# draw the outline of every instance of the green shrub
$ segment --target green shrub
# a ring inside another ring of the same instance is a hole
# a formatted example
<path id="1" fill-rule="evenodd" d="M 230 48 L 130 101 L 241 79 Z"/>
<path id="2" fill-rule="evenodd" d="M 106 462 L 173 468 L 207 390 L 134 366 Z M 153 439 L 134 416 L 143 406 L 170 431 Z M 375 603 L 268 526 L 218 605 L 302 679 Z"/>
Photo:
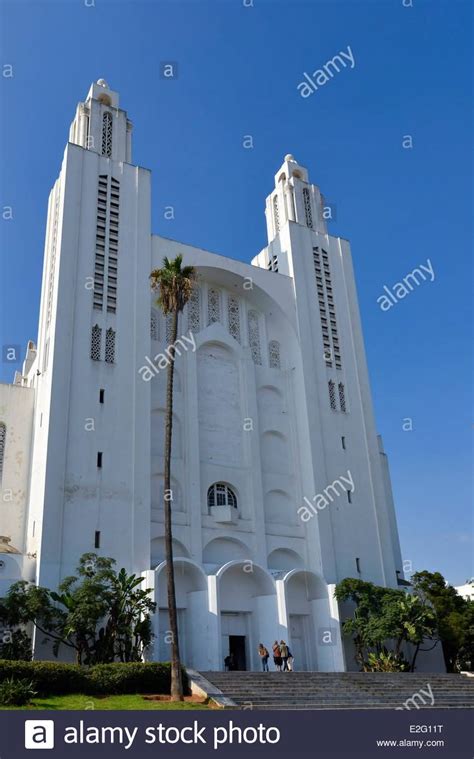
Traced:
<path id="1" fill-rule="evenodd" d="M 0 683 L 10 678 L 31 680 L 40 696 L 80 693 L 87 695 L 117 695 L 135 693 L 147 693 L 166 694 L 170 692 L 171 671 L 169 662 L 116 663 L 95 665 L 88 667 L 65 663 L 44 661 L 35 661 L 29 662 L 0 660 Z M 186 673 L 183 669 L 183 690 L 188 693 L 188 682 Z"/>
<path id="2" fill-rule="evenodd" d="M 410 667 L 409 663 L 404 658 L 402 654 L 397 655 L 390 651 L 385 650 L 378 653 L 369 653 L 366 665 L 366 671 L 377 672 L 400 672 L 409 671 Z"/>
<path id="3" fill-rule="evenodd" d="M 25 679 L 16 680 L 13 678 L 4 679 L 0 684 L 0 704 L 4 706 L 22 706 L 29 703 L 36 694 L 32 682 Z"/>
<path id="4" fill-rule="evenodd" d="M 23 629 L 15 629 L 10 635 L 7 641 L 0 643 L 0 659 L 31 661 L 32 655 L 32 642 L 30 637 Z"/>
<path id="5" fill-rule="evenodd" d="M 17 679 L 25 678 L 33 681 L 35 687 L 40 695 L 63 695 L 84 692 L 86 685 L 86 669 L 72 664 L 44 661 L 33 661 L 29 662 L 0 660 L 0 683 L 11 676 Z"/>

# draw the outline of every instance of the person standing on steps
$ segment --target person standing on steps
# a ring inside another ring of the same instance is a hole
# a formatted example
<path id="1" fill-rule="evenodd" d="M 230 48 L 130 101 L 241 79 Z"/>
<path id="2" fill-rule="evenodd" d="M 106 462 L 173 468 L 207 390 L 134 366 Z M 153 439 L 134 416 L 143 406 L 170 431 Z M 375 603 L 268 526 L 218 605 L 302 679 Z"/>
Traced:
<path id="1" fill-rule="evenodd" d="M 261 659 L 262 665 L 262 670 L 267 672 L 269 671 L 268 662 L 269 657 L 269 653 L 265 646 L 261 643 L 260 642 L 258 649 L 258 653 Z"/>
<path id="2" fill-rule="evenodd" d="M 280 647 L 281 659 L 283 666 L 283 671 L 289 671 L 288 662 L 289 654 L 289 650 L 287 645 L 284 640 L 280 640 Z"/>
<path id="3" fill-rule="evenodd" d="M 294 671 L 294 658 L 288 646 L 288 670 L 290 671 Z"/>
<path id="4" fill-rule="evenodd" d="M 280 647 L 277 640 L 276 639 L 272 647 L 274 663 L 277 671 L 281 671 L 282 661 L 281 652 Z"/>
<path id="5" fill-rule="evenodd" d="M 224 660 L 225 666 L 226 671 L 231 671 L 235 670 L 235 662 L 233 653 L 228 653 L 230 654 L 226 656 Z"/>

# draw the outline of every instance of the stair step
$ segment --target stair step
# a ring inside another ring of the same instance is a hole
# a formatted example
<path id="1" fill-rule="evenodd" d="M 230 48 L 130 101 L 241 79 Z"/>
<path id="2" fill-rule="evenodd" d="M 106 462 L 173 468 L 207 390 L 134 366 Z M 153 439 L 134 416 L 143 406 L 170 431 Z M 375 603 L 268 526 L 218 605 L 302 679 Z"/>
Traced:
<path id="1" fill-rule="evenodd" d="M 201 674 L 226 697 L 235 703 L 237 708 L 250 705 L 258 710 L 381 709 L 395 709 L 418 693 L 426 694 L 426 687 L 430 687 L 434 703 L 431 707 L 431 697 L 424 695 L 425 703 L 416 698 L 417 708 L 432 708 L 449 709 L 474 708 L 474 679 L 461 675 L 433 673 L 362 673 L 268 672 L 202 672 Z"/>

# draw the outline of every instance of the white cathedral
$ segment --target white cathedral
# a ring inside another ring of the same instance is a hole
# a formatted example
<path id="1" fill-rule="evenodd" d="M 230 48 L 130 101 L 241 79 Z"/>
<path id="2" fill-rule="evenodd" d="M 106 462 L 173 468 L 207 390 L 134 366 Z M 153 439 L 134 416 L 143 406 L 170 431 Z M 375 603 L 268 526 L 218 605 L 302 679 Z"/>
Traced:
<path id="1" fill-rule="evenodd" d="M 60 172 L 49 197 L 38 340 L 28 344 L 25 360 L 13 383 L 0 385 L 0 597 L 20 578 L 55 589 L 62 578 L 73 573 L 83 552 L 115 557 L 118 567 L 143 575 L 155 598 L 153 659 L 168 659 L 163 507 L 163 456 L 166 371 L 163 365 L 170 325 L 156 306 L 149 279 L 151 270 L 179 254 L 198 271 L 197 286 L 179 321 L 180 355 L 176 358 L 172 457 L 173 529 L 182 661 L 198 670 L 221 670 L 229 653 L 238 669 L 258 669 L 257 644 L 287 640 L 300 670 L 341 671 L 355 668 L 350 646 L 340 636 L 340 611 L 333 595 L 336 582 L 352 576 L 393 588 L 404 583 L 398 534 L 386 455 L 376 431 L 349 242 L 328 234 L 320 190 L 309 182 L 307 170 L 287 154 L 266 202 L 267 246 L 248 264 L 151 233 L 151 173 L 132 163 L 132 126 L 115 93 L 101 78 L 77 107 Z M 52 658 L 38 636 L 34 654 L 39 658 Z"/>

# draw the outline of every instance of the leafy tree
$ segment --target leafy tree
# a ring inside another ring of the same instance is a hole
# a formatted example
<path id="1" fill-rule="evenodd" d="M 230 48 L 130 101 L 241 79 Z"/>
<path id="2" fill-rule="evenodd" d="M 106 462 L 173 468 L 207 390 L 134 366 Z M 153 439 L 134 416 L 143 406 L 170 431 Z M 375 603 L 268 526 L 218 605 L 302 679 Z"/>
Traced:
<path id="1" fill-rule="evenodd" d="M 465 610 L 463 616 L 463 635 L 461 645 L 457 653 L 456 662 L 457 671 L 474 671 L 474 601 L 465 599 Z"/>
<path id="2" fill-rule="evenodd" d="M 431 604 L 436 616 L 439 639 L 441 643 L 447 671 L 456 673 L 462 669 L 472 669 L 474 662 L 474 603 L 465 599 L 457 593 L 454 587 L 447 585 L 445 579 L 441 573 L 437 572 L 432 573 L 425 570 L 416 573 L 412 576 L 411 581 L 416 594 Z"/>
<path id="3" fill-rule="evenodd" d="M 384 649 L 378 653 L 372 652 L 368 653 L 366 667 L 369 671 L 378 672 L 395 672 L 406 671 L 410 666 L 393 653 Z"/>
<path id="4" fill-rule="evenodd" d="M 179 648 L 178 628 L 173 560 L 171 506 L 172 497 L 171 482 L 171 466 L 174 370 L 175 347 L 178 331 L 178 318 L 192 292 L 196 270 L 190 266 L 182 267 L 182 256 L 178 255 L 173 261 L 165 257 L 161 268 L 153 270 L 150 276 L 152 290 L 159 291 L 158 304 L 165 315 L 171 314 L 171 340 L 167 351 L 169 358 L 167 369 L 167 380 L 165 426 L 164 465 L 164 497 L 165 543 L 168 606 L 171 638 L 171 700 L 183 700 L 183 694 Z"/>
<path id="5" fill-rule="evenodd" d="M 140 661 L 144 651 L 151 643 L 152 635 L 150 615 L 155 609 L 155 604 L 149 597 L 151 590 L 139 588 L 143 578 L 127 574 L 123 568 L 117 573 L 114 568 L 115 560 L 89 553 L 81 557 L 76 576 L 67 577 L 60 584 L 57 592 L 21 581 L 12 585 L 6 597 L 0 603 L 0 615 L 11 625 L 32 623 L 53 645 L 53 652 L 57 657 L 61 644 L 75 650 L 77 663 L 82 664 L 106 663 L 116 661 Z"/>
<path id="6" fill-rule="evenodd" d="M 363 670 L 383 669 L 387 671 L 414 669 L 416 659 L 421 643 L 435 634 L 435 615 L 431 607 L 420 598 L 412 596 L 401 590 L 377 586 L 372 583 L 353 578 L 347 578 L 336 586 L 335 596 L 340 602 L 349 601 L 354 605 L 353 615 L 345 620 L 342 627 L 344 634 L 352 636 L 356 650 L 355 659 Z M 410 664 L 406 662 L 403 651 L 404 644 L 414 644 L 414 653 Z"/>
<path id="7" fill-rule="evenodd" d="M 32 642 L 30 637 L 24 629 L 18 628 L 11 630 L 4 630 L 3 634 L 0 638 L 0 659 L 16 661 L 30 661 L 32 657 Z M 2 613 L 0 608 L 0 621 L 2 618 Z"/>

